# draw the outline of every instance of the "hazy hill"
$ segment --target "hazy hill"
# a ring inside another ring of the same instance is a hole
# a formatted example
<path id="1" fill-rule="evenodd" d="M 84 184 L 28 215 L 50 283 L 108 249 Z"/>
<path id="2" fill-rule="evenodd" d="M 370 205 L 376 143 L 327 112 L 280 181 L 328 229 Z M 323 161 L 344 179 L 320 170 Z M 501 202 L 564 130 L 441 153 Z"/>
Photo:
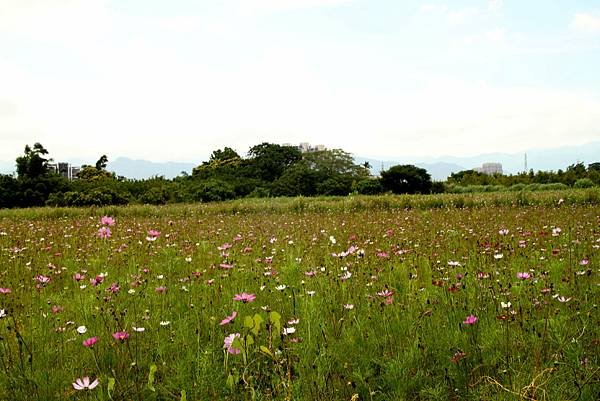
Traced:
<path id="1" fill-rule="evenodd" d="M 396 158 L 386 160 L 356 156 L 355 160 L 359 165 L 368 162 L 371 166 L 371 172 L 377 176 L 381 170 L 399 164 L 413 164 L 426 169 L 431 175 L 434 180 L 445 180 L 451 173 L 480 166 L 487 162 L 497 162 L 502 163 L 504 172 L 508 174 L 514 174 L 524 170 L 524 153 L 490 153 L 467 157 L 444 156 L 435 158 L 414 156 L 400 156 Z M 527 150 L 528 169 L 548 171 L 562 169 L 581 161 L 586 165 L 595 162 L 600 162 L 600 141 L 581 145 L 549 149 Z M 169 162 L 155 162 L 144 160 L 136 160 L 125 157 L 120 157 L 108 163 L 107 170 L 114 171 L 117 175 L 135 179 L 142 179 L 157 176 L 163 176 L 168 179 L 181 175 L 182 170 L 191 175 L 193 168 L 201 163 Z M 9 174 L 15 171 L 15 161 L 0 161 L 0 173 Z M 79 165 L 78 161 L 70 161 L 75 165 Z"/>

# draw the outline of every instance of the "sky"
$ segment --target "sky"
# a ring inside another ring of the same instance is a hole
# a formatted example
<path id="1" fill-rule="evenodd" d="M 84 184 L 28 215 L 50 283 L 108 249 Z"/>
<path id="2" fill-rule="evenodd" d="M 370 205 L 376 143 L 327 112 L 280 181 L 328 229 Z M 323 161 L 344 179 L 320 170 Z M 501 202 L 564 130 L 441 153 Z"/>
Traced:
<path id="1" fill-rule="evenodd" d="M 104 153 L 110 160 L 121 156 L 158 161 L 202 162 L 214 150 L 229 146 L 244 156 L 250 147 L 263 142 L 321 144 L 365 157 L 396 158 L 403 155 L 464 156 L 494 152 L 511 152 L 583 144 L 600 139 L 600 0 L 498 0 L 187 0 L 0 0 L 0 160 L 15 160 L 26 144 L 41 143 L 56 161 L 83 160 L 93 164 Z"/>

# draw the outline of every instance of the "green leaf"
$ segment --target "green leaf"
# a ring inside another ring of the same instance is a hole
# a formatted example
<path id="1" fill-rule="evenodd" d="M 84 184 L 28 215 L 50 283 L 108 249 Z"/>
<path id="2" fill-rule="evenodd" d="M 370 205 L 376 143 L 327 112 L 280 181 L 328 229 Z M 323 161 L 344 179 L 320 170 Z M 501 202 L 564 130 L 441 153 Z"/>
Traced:
<path id="1" fill-rule="evenodd" d="M 248 347 L 254 344 L 254 340 L 252 336 L 253 335 L 248 334 L 246 337 L 246 347 Z"/>
<path id="2" fill-rule="evenodd" d="M 264 353 L 265 354 L 269 355 L 270 357 L 274 359 L 274 356 L 272 352 L 265 346 L 260 346 L 260 351 Z"/>
<path id="3" fill-rule="evenodd" d="M 181 393 L 180 401 L 187 401 L 187 395 L 185 390 L 182 390 Z"/>
<path id="4" fill-rule="evenodd" d="M 261 315 L 257 314 L 255 314 L 253 318 L 254 327 L 252 329 L 253 334 L 257 336 L 258 336 L 260 329 L 261 324 L 265 321 L 264 320 Z"/>
<path id="5" fill-rule="evenodd" d="M 247 328 L 252 329 L 254 326 L 254 321 L 252 317 L 250 316 L 246 316 L 244 319 L 244 327 Z"/>
<path id="6" fill-rule="evenodd" d="M 242 350 L 244 349 L 244 346 L 240 338 L 239 337 L 235 337 L 235 338 L 233 341 L 231 346 L 234 348 Z"/>
<path id="7" fill-rule="evenodd" d="M 275 327 L 275 332 L 279 334 L 281 331 L 281 316 L 278 312 L 272 311 L 269 316 L 271 324 Z"/>
<path id="8" fill-rule="evenodd" d="M 107 391 L 109 398 L 113 399 L 112 398 L 112 393 L 114 392 L 115 384 L 115 378 L 110 377 L 108 380 Z"/>
<path id="9" fill-rule="evenodd" d="M 157 370 L 157 366 L 154 364 L 153 363 L 150 367 L 150 369 L 148 377 L 148 383 L 147 385 L 150 390 L 154 392 L 155 391 L 156 391 L 154 387 L 155 374 Z"/>
<path id="10" fill-rule="evenodd" d="M 232 391 L 234 387 L 234 378 L 232 374 L 229 374 L 227 379 L 226 384 Z"/>

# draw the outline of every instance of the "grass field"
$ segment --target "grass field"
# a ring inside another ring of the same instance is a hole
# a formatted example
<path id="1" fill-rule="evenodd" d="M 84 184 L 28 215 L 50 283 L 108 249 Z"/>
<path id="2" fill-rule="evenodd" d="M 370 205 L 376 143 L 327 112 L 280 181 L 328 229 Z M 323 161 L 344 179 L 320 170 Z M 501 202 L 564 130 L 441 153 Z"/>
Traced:
<path id="1" fill-rule="evenodd" d="M 538 193 L 307 199 L 249 200 L 218 204 L 86 209 L 0 210 L 0 400 L 96 399 L 107 400 L 459 400 L 596 400 L 600 391 L 599 268 L 600 258 L 600 194 L 591 190 Z"/>

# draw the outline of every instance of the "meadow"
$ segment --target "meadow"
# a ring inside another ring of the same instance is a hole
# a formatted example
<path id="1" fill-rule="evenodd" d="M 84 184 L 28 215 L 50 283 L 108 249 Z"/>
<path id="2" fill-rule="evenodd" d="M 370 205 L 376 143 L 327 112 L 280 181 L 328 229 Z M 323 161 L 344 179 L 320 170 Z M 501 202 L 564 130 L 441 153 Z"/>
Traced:
<path id="1" fill-rule="evenodd" d="M 525 193 L 244 200 L 213 204 L 92 208 L 44 208 L 0 211 L 0 400 L 596 400 L 600 391 L 599 271 L 600 255 L 600 194 L 597 189 Z"/>

